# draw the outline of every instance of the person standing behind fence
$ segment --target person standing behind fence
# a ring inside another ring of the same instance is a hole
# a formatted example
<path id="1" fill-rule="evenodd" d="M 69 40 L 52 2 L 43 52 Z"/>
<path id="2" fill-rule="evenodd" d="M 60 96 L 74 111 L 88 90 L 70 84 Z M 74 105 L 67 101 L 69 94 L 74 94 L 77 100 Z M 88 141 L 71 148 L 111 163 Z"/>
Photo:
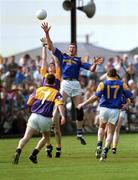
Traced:
<path id="1" fill-rule="evenodd" d="M 96 69 L 97 64 L 101 64 L 103 61 L 102 57 L 94 58 L 94 62 L 93 65 L 90 64 L 82 61 L 82 58 L 77 56 L 77 45 L 73 43 L 70 44 L 68 49 L 68 53 L 64 53 L 59 50 L 59 49 L 54 47 L 49 35 L 49 33 L 50 27 L 49 27 L 47 22 L 43 22 L 41 27 L 44 30 L 47 41 L 48 47 L 52 52 L 58 59 L 61 65 L 62 72 L 62 76 L 63 80 L 61 83 L 61 93 L 63 97 L 64 101 L 66 101 L 67 97 L 71 97 L 73 100 L 76 109 L 76 113 L 77 121 L 76 119 L 77 131 L 77 138 L 80 142 L 81 144 L 85 145 L 86 143 L 82 135 L 83 115 L 84 117 L 83 109 L 78 109 L 77 106 L 81 101 L 82 90 L 81 89 L 80 84 L 78 80 L 80 71 L 80 68 L 83 68 L 92 72 Z"/>

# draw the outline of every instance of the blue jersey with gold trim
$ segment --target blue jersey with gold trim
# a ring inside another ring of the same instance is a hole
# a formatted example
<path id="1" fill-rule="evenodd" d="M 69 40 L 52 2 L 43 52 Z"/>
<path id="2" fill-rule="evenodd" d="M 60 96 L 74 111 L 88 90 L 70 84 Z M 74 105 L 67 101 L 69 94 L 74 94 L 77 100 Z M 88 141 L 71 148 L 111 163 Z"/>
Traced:
<path id="1" fill-rule="evenodd" d="M 57 105 L 61 105 L 63 104 L 62 97 L 58 90 L 56 90 L 54 86 L 51 85 L 50 87 L 49 85 L 47 86 L 41 87 L 39 88 L 31 95 L 30 96 L 27 103 L 30 107 L 31 105 L 31 112 L 34 113 L 40 114 L 46 117 L 52 117 L 52 116 L 54 105 L 59 106 Z"/>
<path id="2" fill-rule="evenodd" d="M 91 64 L 84 62 L 82 62 L 81 57 L 75 57 L 77 56 L 72 57 L 66 54 L 67 53 L 63 53 L 58 49 L 56 47 L 54 55 L 58 58 L 61 64 L 62 68 L 62 75 L 63 79 L 67 78 L 71 78 L 78 79 L 80 70 L 80 68 L 85 68 L 83 69 L 89 70 L 91 66 Z"/>
<path id="3" fill-rule="evenodd" d="M 106 80 L 100 83 L 96 91 L 95 95 L 101 98 L 100 99 L 99 105 L 102 107 L 113 108 L 117 108 L 121 109 L 122 105 L 122 96 L 124 95 L 125 98 L 129 98 L 133 96 L 133 95 L 130 91 L 126 83 L 121 82 L 123 81 L 113 79 L 110 79 Z"/>

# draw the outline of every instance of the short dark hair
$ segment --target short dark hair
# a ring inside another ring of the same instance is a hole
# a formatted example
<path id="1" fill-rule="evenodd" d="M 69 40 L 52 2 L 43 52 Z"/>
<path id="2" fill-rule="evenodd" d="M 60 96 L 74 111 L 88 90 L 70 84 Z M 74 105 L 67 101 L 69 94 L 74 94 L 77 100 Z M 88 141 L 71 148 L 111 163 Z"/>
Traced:
<path id="1" fill-rule="evenodd" d="M 70 43 L 70 45 L 74 45 L 76 48 L 77 50 L 77 44 L 75 43 Z"/>
<path id="2" fill-rule="evenodd" d="M 52 85 L 55 83 L 55 78 L 54 74 L 48 74 L 46 79 L 46 83 Z"/>
<path id="3" fill-rule="evenodd" d="M 114 68 L 113 68 L 109 69 L 109 71 L 107 72 L 107 76 L 112 77 L 116 77 L 118 75 L 116 69 Z"/>
<path id="4" fill-rule="evenodd" d="M 121 78 L 119 74 L 116 75 L 119 80 L 121 80 Z"/>
<path id="5" fill-rule="evenodd" d="M 54 62 L 50 62 L 49 65 L 50 67 L 51 64 L 55 66 L 55 63 Z"/>

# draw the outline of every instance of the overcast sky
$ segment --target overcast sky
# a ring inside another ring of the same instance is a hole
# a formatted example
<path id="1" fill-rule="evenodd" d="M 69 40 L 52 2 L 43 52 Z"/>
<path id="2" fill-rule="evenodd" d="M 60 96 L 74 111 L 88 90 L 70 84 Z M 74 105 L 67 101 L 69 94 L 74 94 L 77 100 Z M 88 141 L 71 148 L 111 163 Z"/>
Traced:
<path id="1" fill-rule="evenodd" d="M 43 9 L 47 10 L 48 15 L 47 20 L 52 27 L 50 33 L 51 37 L 54 42 L 70 42 L 70 12 L 66 11 L 62 8 L 62 4 L 64 0 L 0 0 L 0 54 L 5 56 L 42 46 L 39 40 L 44 34 L 40 26 L 43 21 L 39 21 L 35 16 L 36 11 L 43 8 Z M 77 42 L 85 42 L 85 35 L 90 33 L 90 42 L 98 46 L 107 48 L 115 50 L 129 50 L 134 48 L 138 46 L 138 0 L 94 0 L 96 7 L 96 12 L 94 18 L 89 18 L 81 11 L 77 10 Z M 83 0 L 85 6 L 90 0 Z"/>

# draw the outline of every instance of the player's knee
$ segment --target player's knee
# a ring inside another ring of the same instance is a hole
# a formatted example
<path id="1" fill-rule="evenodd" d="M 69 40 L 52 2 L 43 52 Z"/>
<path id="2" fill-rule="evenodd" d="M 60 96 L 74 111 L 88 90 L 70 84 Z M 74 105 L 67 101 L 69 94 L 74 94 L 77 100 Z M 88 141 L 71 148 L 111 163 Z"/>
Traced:
<path id="1" fill-rule="evenodd" d="M 100 123 L 99 128 L 103 128 L 102 129 L 107 131 L 106 126 L 107 123 Z"/>
<path id="2" fill-rule="evenodd" d="M 54 128 L 54 132 L 57 133 L 61 132 L 60 131 L 60 128 Z"/>
<path id="3" fill-rule="evenodd" d="M 76 108 L 76 112 L 77 120 L 79 121 L 83 121 L 84 113 L 83 108 L 80 109 Z"/>
<path id="4" fill-rule="evenodd" d="M 60 125 L 58 124 L 57 123 L 54 127 L 54 133 L 58 134 L 59 132 L 60 134 Z"/>
<path id="5" fill-rule="evenodd" d="M 60 140 L 61 138 L 61 131 L 59 130 L 54 130 L 55 135 L 56 139 Z"/>
<path id="6" fill-rule="evenodd" d="M 117 126 L 115 129 L 115 131 L 118 135 L 120 131 L 120 127 Z"/>

